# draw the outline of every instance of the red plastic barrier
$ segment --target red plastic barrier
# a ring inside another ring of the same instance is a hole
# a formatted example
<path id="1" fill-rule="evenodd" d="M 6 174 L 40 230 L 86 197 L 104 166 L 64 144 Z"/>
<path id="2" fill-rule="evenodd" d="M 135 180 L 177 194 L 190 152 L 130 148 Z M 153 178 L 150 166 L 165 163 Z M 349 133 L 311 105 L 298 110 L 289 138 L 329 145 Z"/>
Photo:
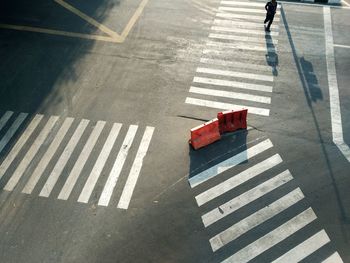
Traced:
<path id="1" fill-rule="evenodd" d="M 243 110 L 237 111 L 229 111 L 219 112 L 217 116 L 219 123 L 219 128 L 220 134 L 222 134 L 226 132 L 231 132 L 235 131 L 239 129 L 246 129 L 247 127 L 247 119 L 246 121 L 247 115 L 247 109 Z"/>
<path id="2" fill-rule="evenodd" d="M 220 131 L 219 130 L 219 122 L 217 118 L 192 129 L 191 130 L 191 138 L 189 142 L 193 147 L 196 150 L 214 142 L 221 139 Z"/>

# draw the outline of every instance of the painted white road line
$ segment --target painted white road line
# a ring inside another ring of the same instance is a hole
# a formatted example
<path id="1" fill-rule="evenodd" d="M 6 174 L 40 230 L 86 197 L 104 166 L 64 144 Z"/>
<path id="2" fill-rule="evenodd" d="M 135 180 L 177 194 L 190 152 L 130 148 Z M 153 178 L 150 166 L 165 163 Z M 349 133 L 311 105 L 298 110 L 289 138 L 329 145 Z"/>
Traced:
<path id="1" fill-rule="evenodd" d="M 336 252 L 334 253 L 329 257 L 323 261 L 321 262 L 324 263 L 343 263 L 343 261 L 338 253 L 339 252 Z"/>
<path id="2" fill-rule="evenodd" d="M 278 39 L 265 38 L 264 36 L 256 37 L 245 36 L 239 35 L 241 36 L 226 34 L 209 33 L 209 38 L 217 39 L 222 40 L 232 40 L 242 42 L 252 42 L 264 44 L 273 44 L 277 45 L 278 43 Z M 213 31 L 235 32 L 238 31 L 234 29 L 227 31 L 228 28 L 224 27 L 220 27 L 214 26 L 212 28 Z M 227 43 L 231 43 L 233 42 L 229 42 Z"/>
<path id="3" fill-rule="evenodd" d="M 269 104 L 271 103 L 271 99 L 270 97 L 260 96 L 242 93 L 233 92 L 220 90 L 210 89 L 208 89 L 196 87 L 191 86 L 189 92 L 197 94 L 220 97 L 236 99 L 241 100 L 253 101 L 255 102 Z"/>
<path id="4" fill-rule="evenodd" d="M 299 262 L 301 261 L 316 251 L 329 242 L 330 242 L 330 240 L 328 236 L 325 231 L 326 230 L 322 230 L 317 233 L 301 243 L 277 259 L 272 262 L 274 263 L 295 262 Z"/>
<path id="5" fill-rule="evenodd" d="M 211 167 L 208 169 L 188 179 L 191 188 L 193 188 L 204 182 L 205 182 L 214 177 L 227 170 L 232 168 L 241 163 L 248 160 L 261 153 L 273 147 L 272 142 L 268 139 L 255 145 L 224 161 Z"/>
<path id="6" fill-rule="evenodd" d="M 263 8 L 256 9 L 254 8 L 242 8 L 230 7 L 222 6 L 224 7 L 219 7 L 218 10 L 223 11 L 239 13 L 251 13 L 266 14 L 266 10 Z"/>
<path id="7" fill-rule="evenodd" d="M 254 30 L 250 29 L 233 27 L 221 26 L 214 26 L 213 25 L 212 30 L 218 31 L 222 31 L 235 33 L 244 34 L 254 35 L 265 36 L 272 36 L 276 37 L 280 34 L 277 32 L 267 32 L 263 30 Z M 221 35 L 217 38 L 226 39 L 231 39 L 231 37 L 230 35 Z M 210 34 L 209 37 L 212 37 L 210 36 L 215 34 Z M 220 28 L 218 30 L 214 29 L 216 28 Z M 222 27 L 225 30 L 221 30 Z M 224 38 L 224 36 L 228 37 L 226 38 Z"/>
<path id="8" fill-rule="evenodd" d="M 85 164 L 91 153 L 104 127 L 106 122 L 102 121 L 98 121 L 96 124 L 85 145 L 73 167 L 64 185 L 59 194 L 58 199 L 64 200 L 68 199 L 83 169 Z"/>
<path id="9" fill-rule="evenodd" d="M 154 129 L 154 127 L 146 127 L 146 129 L 143 136 L 137 153 L 124 188 L 118 204 L 118 208 L 124 209 L 128 209 L 131 198 L 137 182 L 143 164 L 144 156 L 145 158 L 147 152 L 153 135 Z"/>
<path id="10" fill-rule="evenodd" d="M 229 48 L 234 49 L 246 50 L 253 51 L 266 52 L 273 53 L 277 53 L 277 47 L 261 45 L 248 45 L 244 43 L 227 43 L 215 41 L 209 41 L 205 44 L 208 46 L 210 46 L 217 47 L 223 49 Z"/>
<path id="11" fill-rule="evenodd" d="M 248 113 L 250 114 L 254 114 L 264 116 L 269 116 L 270 110 L 265 108 L 255 107 L 243 105 L 234 104 L 219 102 L 207 100 L 198 99 L 189 97 L 187 97 L 185 103 L 195 105 L 197 106 L 208 107 L 223 110 L 237 110 L 248 109 Z"/>
<path id="12" fill-rule="evenodd" d="M 268 81 L 273 82 L 273 76 L 259 74 L 255 74 L 242 72 L 232 71 L 209 68 L 205 68 L 199 67 L 196 70 L 196 72 L 217 75 L 233 77 L 249 79 L 255 80 Z"/>
<path id="13" fill-rule="evenodd" d="M 112 195 L 122 169 L 125 161 L 128 154 L 128 152 L 131 147 L 137 131 L 138 127 L 138 126 L 134 125 L 130 125 L 126 136 L 121 147 L 115 162 L 105 185 L 99 200 L 98 205 L 103 206 L 108 206 L 108 204 Z"/>
<path id="14" fill-rule="evenodd" d="M 236 263 L 238 262 L 243 263 L 248 262 L 256 257 L 265 251 L 271 248 L 304 227 L 309 224 L 317 218 L 312 209 L 308 207 L 308 209 L 299 214 L 282 225 L 250 244 L 228 258 L 221 262 L 226 263 Z"/>
<path id="15" fill-rule="evenodd" d="M 31 194 L 37 183 L 41 177 L 48 164 L 52 158 L 63 139 L 74 119 L 72 118 L 67 118 L 57 133 L 54 139 L 45 153 L 26 184 L 22 191 L 22 193 Z"/>
<path id="16" fill-rule="evenodd" d="M 217 12 L 216 17 L 228 19 L 241 19 L 243 23 L 243 20 L 245 20 L 248 22 L 261 21 L 262 23 L 265 19 L 265 16 L 258 16 L 246 15 L 230 13 L 218 13 Z M 280 18 L 279 17 L 275 17 L 274 20 L 274 22 L 279 22 L 280 20 Z"/>
<path id="17" fill-rule="evenodd" d="M 278 175 L 238 196 L 223 204 L 207 213 L 202 216 L 202 220 L 205 227 L 207 227 L 225 217 L 231 214 L 241 208 L 254 201 L 267 194 L 288 182 L 292 180 L 293 178 L 289 171 L 287 170 Z"/>
<path id="18" fill-rule="evenodd" d="M 259 91 L 266 92 L 272 92 L 272 86 L 248 83 L 233 81 L 217 79 L 209 78 L 198 77 L 194 77 L 193 82 L 196 83 L 208 84 L 210 85 L 221 86 L 237 88 L 242 89 Z"/>
<path id="19" fill-rule="evenodd" d="M 13 114 L 13 112 L 12 111 L 8 111 L 1 117 L 0 122 L 0 132 L 2 129 L 6 124 Z"/>
<path id="20" fill-rule="evenodd" d="M 350 46 L 337 44 L 334 44 L 335 47 L 345 48 L 349 49 L 350 47 Z"/>
<path id="21" fill-rule="evenodd" d="M 264 8 L 266 4 L 265 2 L 251 2 L 235 1 L 222 1 L 221 0 L 220 5 L 225 5 L 242 6 L 246 6 L 257 7 L 261 7 L 264 11 Z M 281 5 L 279 3 L 278 5 L 278 9 L 280 9 Z"/>
<path id="22" fill-rule="evenodd" d="M 122 124 L 118 123 L 114 123 L 112 128 L 109 134 L 99 155 L 90 174 L 78 199 L 78 202 L 87 203 L 88 203 L 90 197 L 104 167 L 112 149 L 119 134 Z"/>
<path id="23" fill-rule="evenodd" d="M 27 113 L 20 113 L 18 117 L 16 119 L 12 124 L 3 137 L 0 142 L 0 152 L 2 151 L 11 139 L 28 115 Z M 0 178 L 1 180 L 1 176 Z"/>
<path id="24" fill-rule="evenodd" d="M 272 64 L 277 62 L 277 57 L 275 53 L 265 54 L 264 56 L 260 55 L 254 55 L 244 52 L 240 50 L 231 50 L 225 49 L 227 50 L 221 49 L 222 50 L 212 49 L 204 49 L 202 53 L 204 54 L 202 55 L 218 56 L 219 59 L 225 59 L 229 57 L 233 59 L 234 60 L 239 60 L 250 61 L 254 60 L 256 61 L 251 63 L 257 63 L 266 64 L 270 63 Z M 241 51 L 241 54 L 237 53 Z"/>
<path id="25" fill-rule="evenodd" d="M 15 145 L 11 150 L 3 161 L 0 167 L 0 179 L 1 179 L 9 167 L 21 150 L 24 145 L 27 141 L 43 117 L 43 115 L 41 115 L 37 114 L 31 121 L 24 131 L 21 136 L 18 140 Z M 13 125 L 10 129 L 13 127 L 13 130 L 10 131 L 11 138 L 13 134 L 18 128 L 23 121 L 27 114 L 23 114 L 18 117 Z M 5 134 L 5 138 L 7 139 Z"/>
<path id="26" fill-rule="evenodd" d="M 245 218 L 213 237 L 209 240 L 211 247 L 214 252 L 231 242 L 238 238 L 245 233 L 267 221 L 303 199 L 304 196 L 301 190 L 298 188 L 277 200 L 265 207 L 259 210 Z M 283 261 L 286 262 L 291 262 L 289 261 Z"/>
<path id="27" fill-rule="evenodd" d="M 270 73 L 271 75 L 271 67 L 269 66 L 261 65 L 246 63 L 239 62 L 228 60 L 213 59 L 209 58 L 203 58 L 203 56 L 200 60 L 201 63 L 215 65 L 229 67 L 235 67 L 240 69 L 251 70 L 262 71 L 266 71 Z"/>
<path id="28" fill-rule="evenodd" d="M 213 23 L 215 25 L 228 27 L 228 26 L 236 28 L 240 30 L 243 30 L 248 28 L 249 30 L 254 29 L 260 29 L 260 32 L 261 30 L 264 35 L 264 33 L 268 35 L 270 33 L 278 34 L 279 28 L 278 24 L 272 24 L 270 28 L 271 32 L 268 32 L 264 31 L 264 28 L 261 22 L 259 23 L 251 22 L 236 20 L 229 20 L 219 19 L 215 19 Z"/>
<path id="29" fill-rule="evenodd" d="M 49 197 L 50 194 L 67 163 L 69 159 L 87 126 L 90 120 L 82 119 L 77 128 L 69 141 L 60 157 L 47 180 L 40 193 L 39 196 L 45 197 Z"/>
<path id="30" fill-rule="evenodd" d="M 335 64 L 335 57 L 334 53 L 333 40 L 332 25 L 330 7 L 323 7 L 324 17 L 325 40 L 326 48 L 326 56 L 328 79 L 330 101 L 330 105 L 331 119 L 332 129 L 333 141 L 338 148 L 342 153 L 346 159 L 350 162 L 350 149 L 348 145 L 344 142 L 340 102 L 338 86 Z"/>
<path id="31" fill-rule="evenodd" d="M 255 165 L 232 177 L 205 191 L 195 197 L 197 202 L 198 206 L 200 206 L 220 196 L 246 182 L 255 177 L 276 166 L 282 162 L 282 159 L 279 154 L 277 154 Z"/>
<path id="32" fill-rule="evenodd" d="M 4 188 L 4 190 L 9 191 L 13 191 L 13 190 L 29 165 L 30 164 L 49 134 L 59 118 L 58 116 L 52 116 L 48 121 L 30 148 L 26 153 L 26 154 L 23 158 L 13 174 L 7 183 Z"/>

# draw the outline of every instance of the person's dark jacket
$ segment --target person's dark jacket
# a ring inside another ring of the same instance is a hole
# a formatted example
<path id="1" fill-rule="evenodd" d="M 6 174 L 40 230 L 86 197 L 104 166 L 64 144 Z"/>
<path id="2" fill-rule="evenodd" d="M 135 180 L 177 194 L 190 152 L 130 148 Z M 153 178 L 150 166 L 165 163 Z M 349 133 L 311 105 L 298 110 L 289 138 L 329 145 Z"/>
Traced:
<path id="1" fill-rule="evenodd" d="M 268 2 L 265 6 L 265 10 L 266 10 L 268 14 L 273 15 L 276 13 L 277 7 L 277 3 L 276 1 L 276 6 L 275 4 L 274 6 L 272 2 Z"/>

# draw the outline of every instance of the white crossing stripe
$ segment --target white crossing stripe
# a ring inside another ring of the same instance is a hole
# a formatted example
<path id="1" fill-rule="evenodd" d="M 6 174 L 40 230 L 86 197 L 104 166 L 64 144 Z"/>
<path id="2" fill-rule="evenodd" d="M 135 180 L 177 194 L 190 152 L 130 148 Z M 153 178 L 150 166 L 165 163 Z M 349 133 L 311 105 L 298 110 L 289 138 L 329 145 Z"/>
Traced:
<path id="1" fill-rule="evenodd" d="M 256 257 L 265 251 L 269 249 L 304 227 L 313 221 L 317 218 L 312 209 L 308 207 L 308 209 L 299 214 L 277 228 L 245 247 L 222 262 L 225 263 L 230 263 L 228 262 L 236 263 L 238 262 L 243 263 L 248 262 Z"/>
<path id="2" fill-rule="evenodd" d="M 0 179 L 1 179 L 22 148 L 29 138 L 43 117 L 44 116 L 38 114 L 32 119 L 30 123 L 14 146 L 6 157 L 2 163 L 0 167 Z M 23 114 L 25 115 L 20 115 L 16 121 L 18 120 L 18 122 L 13 124 L 16 126 L 14 127 L 14 131 L 17 130 L 20 124 L 27 115 L 28 114 Z M 12 132 L 11 130 L 11 134 L 13 135 Z"/>
<path id="3" fill-rule="evenodd" d="M 127 134 L 121 147 L 115 162 L 109 176 L 105 185 L 102 193 L 99 200 L 98 205 L 103 206 L 108 206 L 108 204 L 112 195 L 114 189 L 118 180 L 119 176 L 125 161 L 129 150 L 133 142 L 136 133 L 138 128 L 138 126 L 134 125 L 130 125 Z"/>
<path id="4" fill-rule="evenodd" d="M 338 253 L 339 252 L 336 252 L 334 253 L 329 257 L 323 261 L 321 262 L 324 263 L 343 263 L 343 261 Z"/>
<path id="5" fill-rule="evenodd" d="M 208 107 L 223 110 L 238 110 L 247 109 L 249 114 L 254 114 L 264 116 L 269 116 L 270 110 L 265 108 L 261 108 L 243 105 L 232 104 L 228 103 L 219 102 L 207 100 L 198 99 L 189 97 L 187 97 L 185 103 L 204 107 Z"/>
<path id="6" fill-rule="evenodd" d="M 205 182 L 223 172 L 234 167 L 239 164 L 250 159 L 259 154 L 273 147 L 272 142 L 268 139 L 264 141 L 257 144 L 222 162 L 213 166 L 210 168 L 188 179 L 191 188 L 193 188 L 204 182 Z"/>
<path id="7" fill-rule="evenodd" d="M 265 92 L 272 92 L 272 86 L 256 84 L 241 82 L 226 80 L 209 78 L 199 77 L 194 77 L 193 82 L 198 83 L 213 85 L 220 86 L 232 87 L 237 88 L 249 90 L 253 90 Z"/>
<path id="8" fill-rule="evenodd" d="M 89 120 L 83 119 L 78 126 L 70 140 L 64 150 L 52 171 L 41 191 L 39 195 L 40 196 L 44 197 L 48 197 L 50 194 L 67 163 L 70 157 L 81 137 L 87 126 L 89 122 Z"/>
<path id="9" fill-rule="evenodd" d="M 257 20 L 263 22 L 265 20 L 265 16 L 258 16 L 246 15 L 230 13 L 217 13 L 216 16 L 217 17 L 228 19 L 241 19 L 245 20 L 246 19 L 249 23 L 250 21 L 251 20 Z M 274 20 L 275 22 L 279 22 L 280 18 L 279 17 L 275 17 Z"/>
<path id="10" fill-rule="evenodd" d="M 260 7 L 264 8 L 266 4 L 265 2 L 249 2 L 233 1 L 221 1 L 220 3 L 221 5 L 225 5 L 242 6 L 247 6 L 256 7 Z M 282 7 L 280 6 L 282 5 L 278 4 L 278 8 Z"/>
<path id="11" fill-rule="evenodd" d="M 69 197 L 78 179 L 78 178 L 82 171 L 84 166 L 92 151 L 105 125 L 105 121 L 98 121 L 95 127 L 89 137 L 85 145 L 73 167 L 64 185 L 59 194 L 58 199 L 67 200 Z"/>
<path id="12" fill-rule="evenodd" d="M 22 193 L 31 194 L 37 183 L 41 177 L 48 164 L 52 158 L 63 139 L 65 135 L 70 127 L 74 119 L 72 118 L 67 118 L 57 133 L 54 139 L 32 174 L 32 175 L 25 186 L 22 191 Z"/>
<path id="13" fill-rule="evenodd" d="M 258 37 L 242 36 L 224 34 L 210 33 L 209 38 L 225 40 L 231 40 L 243 42 L 253 42 L 265 44 L 278 44 L 278 39 L 265 38 L 262 36 Z M 235 32 L 237 31 L 237 30 L 224 27 L 218 27 L 216 26 L 211 28 L 214 31 Z"/>
<path id="14" fill-rule="evenodd" d="M 2 129 L 6 124 L 13 114 L 13 112 L 11 111 L 7 111 L 2 117 L 0 120 L 0 132 Z"/>
<path id="15" fill-rule="evenodd" d="M 293 178 L 289 171 L 287 170 L 278 175 L 242 194 L 236 197 L 205 214 L 202 216 L 202 220 L 205 227 L 207 227 L 212 224 L 234 212 L 248 204 L 269 193 L 275 189 L 288 182 L 292 180 Z"/>
<path id="16" fill-rule="evenodd" d="M 255 80 L 268 81 L 273 82 L 273 76 L 264 75 L 241 72 L 234 71 L 222 70 L 210 68 L 206 68 L 198 67 L 196 71 L 196 72 L 200 73 L 204 73 L 218 75 L 233 77 L 240 78 L 250 79 Z"/>
<path id="17" fill-rule="evenodd" d="M 325 231 L 326 230 L 322 230 L 317 233 L 289 251 L 277 259 L 272 262 L 274 263 L 295 262 L 299 262 L 314 252 L 319 249 L 330 241 L 329 237 L 328 236 Z"/>
<path id="18" fill-rule="evenodd" d="M 279 154 L 275 154 L 275 155 L 255 165 L 232 177 L 205 191 L 195 197 L 197 202 L 198 206 L 200 206 L 235 188 L 253 178 L 274 167 L 281 163 L 282 159 Z"/>
<path id="19" fill-rule="evenodd" d="M 268 63 L 276 63 L 277 59 L 277 57 L 272 53 L 265 55 L 265 57 L 259 56 L 253 56 L 250 54 L 245 53 L 241 54 L 241 57 L 236 57 L 233 59 L 238 59 L 244 57 L 245 62 L 246 61 L 253 60 L 259 60 L 263 59 Z M 229 56 L 237 56 L 237 51 L 224 50 L 204 49 L 203 52 L 203 54 L 210 54 L 222 56 L 225 58 Z"/>
<path id="20" fill-rule="evenodd" d="M 8 182 L 7 183 L 4 188 L 4 190 L 9 191 L 13 191 L 13 190 L 29 165 L 46 139 L 49 134 L 59 118 L 58 116 L 52 116 L 48 121 L 32 145 L 23 158 Z"/>
<path id="21" fill-rule="evenodd" d="M 137 153 L 124 188 L 118 204 L 118 208 L 125 209 L 127 209 L 129 205 L 136 184 L 142 167 L 143 161 L 149 147 L 151 139 L 153 135 L 154 129 L 154 127 L 146 127 L 146 129 L 143 136 Z"/>
<path id="22" fill-rule="evenodd" d="M 234 61 L 226 60 L 215 59 L 207 58 L 201 58 L 200 61 L 202 63 L 216 65 L 221 66 L 232 67 L 236 67 L 242 69 L 242 68 L 247 69 L 261 71 L 267 71 L 271 73 L 271 67 L 269 66 L 252 64 L 248 63 L 243 63 Z"/>
<path id="23" fill-rule="evenodd" d="M 248 22 L 247 21 L 233 20 L 215 19 L 213 23 L 215 25 L 228 27 L 228 26 L 236 28 L 240 30 L 246 29 L 249 28 L 249 30 L 253 28 L 254 29 L 261 29 L 262 33 L 264 33 L 268 35 L 273 32 L 275 34 L 275 33 L 278 34 L 279 27 L 278 24 L 272 24 L 270 28 L 270 29 L 272 32 L 268 32 L 264 31 L 264 27 L 263 27 L 262 23 Z"/>
<path id="24" fill-rule="evenodd" d="M 268 46 L 260 45 L 261 46 L 255 45 L 249 45 L 242 43 L 228 43 L 213 41 L 209 41 L 205 44 L 208 46 L 212 46 L 217 47 L 224 49 L 226 48 L 237 49 L 255 51 L 260 51 L 266 52 L 275 53 L 277 52 L 277 48 L 272 46 Z"/>
<path id="25" fill-rule="evenodd" d="M 114 144 L 119 134 L 122 124 L 118 123 L 114 123 L 112 128 L 102 149 L 86 182 L 82 191 L 78 199 L 78 202 L 88 203 L 89 199 L 94 188 L 103 169 Z"/>
<path id="26" fill-rule="evenodd" d="M 214 252 L 231 242 L 252 229 L 258 226 L 277 215 L 288 208 L 300 201 L 304 198 L 302 191 L 298 188 L 272 203 L 238 222 L 232 226 L 218 234 L 209 240 L 213 251 Z M 282 261 L 285 262 L 291 262 L 289 261 Z"/>
<path id="27" fill-rule="evenodd" d="M 254 102 L 270 104 L 271 102 L 271 98 L 263 96 L 252 95 L 248 94 L 242 93 L 233 92 L 220 90 L 210 89 L 200 88 L 191 86 L 189 92 L 197 94 L 207 95 L 220 97 L 237 99 L 241 100 L 254 101 Z"/>
<path id="28" fill-rule="evenodd" d="M 225 7 L 221 7 L 217 8 L 221 11 L 224 11 L 240 13 L 253 13 L 266 14 L 266 10 L 262 8 L 258 9 L 248 8 L 241 8 L 229 7 L 223 6 Z"/>
<path id="29" fill-rule="evenodd" d="M 239 28 L 235 27 L 229 28 L 226 26 L 214 26 L 213 25 L 212 30 L 218 31 L 222 31 L 236 33 L 253 35 L 270 36 L 272 37 L 273 36 L 277 37 L 280 34 L 277 32 L 269 32 L 262 30 L 255 30 L 243 28 Z M 217 38 L 226 39 L 231 39 L 230 36 L 231 35 L 219 35 L 221 36 Z M 212 33 L 208 36 L 211 37 Z M 219 29 L 221 28 L 225 29 L 223 30 Z M 227 38 L 224 38 L 224 36 L 227 36 Z M 217 28 L 218 29 L 213 29 L 213 28 Z"/>
<path id="30" fill-rule="evenodd" d="M 0 152 L 4 149 L 7 144 L 11 139 L 28 115 L 27 113 L 20 113 L 18 117 L 16 119 L 12 124 L 3 137 L 0 142 Z M 1 180 L 1 175 L 0 178 Z"/>

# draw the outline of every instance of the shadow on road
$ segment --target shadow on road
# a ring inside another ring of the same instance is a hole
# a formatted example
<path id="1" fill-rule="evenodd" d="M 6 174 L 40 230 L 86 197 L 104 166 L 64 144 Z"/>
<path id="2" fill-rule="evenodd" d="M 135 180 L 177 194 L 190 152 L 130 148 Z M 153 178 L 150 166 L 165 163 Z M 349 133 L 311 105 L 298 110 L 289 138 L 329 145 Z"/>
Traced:
<path id="1" fill-rule="evenodd" d="M 273 39 L 270 34 L 265 33 L 265 41 L 267 50 L 267 54 L 265 54 L 266 61 L 269 66 L 270 66 L 272 70 L 272 74 L 275 76 L 278 76 L 278 72 L 277 67 L 279 62 L 278 60 L 278 56 L 276 48 L 272 41 L 273 41 Z"/>

